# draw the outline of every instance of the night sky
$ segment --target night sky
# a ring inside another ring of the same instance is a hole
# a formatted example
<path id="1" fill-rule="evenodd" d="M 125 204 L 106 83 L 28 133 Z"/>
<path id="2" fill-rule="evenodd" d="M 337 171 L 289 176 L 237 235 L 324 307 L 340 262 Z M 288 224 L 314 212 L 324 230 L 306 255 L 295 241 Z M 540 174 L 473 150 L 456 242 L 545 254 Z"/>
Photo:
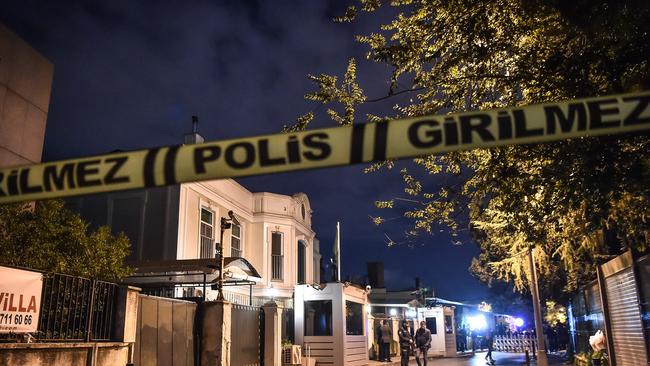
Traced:
<path id="1" fill-rule="evenodd" d="M 334 16 L 341 15 L 348 4 L 343 1 L 107 1 L 20 1 L 0 2 L 0 20 L 55 64 L 54 80 L 45 140 L 44 161 L 181 143 L 184 135 L 191 130 L 191 114 L 200 117 L 199 131 L 208 141 L 278 132 L 298 116 L 314 110 L 318 116 L 309 128 L 332 126 L 333 122 L 323 114 L 326 109 L 303 99 L 305 93 L 315 89 L 305 75 L 324 73 L 342 75 L 351 56 L 359 59 L 359 81 L 370 98 L 386 96 L 388 67 L 363 62 L 366 48 L 354 41 L 354 36 L 375 29 L 379 21 L 390 19 L 390 14 L 362 18 L 355 24 L 338 24 L 331 21 Z M 399 218 L 399 212 L 374 209 L 373 201 L 403 196 L 399 167 L 389 172 L 364 174 L 360 166 L 239 179 L 250 191 L 267 191 L 286 194 L 305 192 L 310 198 L 313 211 L 313 225 L 325 257 L 331 257 L 336 221 L 342 222 L 342 274 L 366 274 L 366 261 L 385 261 L 387 287 L 394 289 L 413 287 L 414 277 L 421 276 L 424 285 L 435 288 L 436 296 L 457 300 L 481 300 L 487 289 L 467 272 L 467 268 L 479 249 L 466 237 L 461 245 L 454 245 L 447 231 L 441 228 L 411 246 L 403 245 L 386 247 L 386 235 L 399 242 L 409 222 Z M 366 105 L 357 115 L 359 121 L 366 112 L 386 115 L 394 104 L 408 101 L 408 94 L 381 102 Z M 382 216 L 393 219 L 380 228 L 374 225 L 368 216 Z"/>

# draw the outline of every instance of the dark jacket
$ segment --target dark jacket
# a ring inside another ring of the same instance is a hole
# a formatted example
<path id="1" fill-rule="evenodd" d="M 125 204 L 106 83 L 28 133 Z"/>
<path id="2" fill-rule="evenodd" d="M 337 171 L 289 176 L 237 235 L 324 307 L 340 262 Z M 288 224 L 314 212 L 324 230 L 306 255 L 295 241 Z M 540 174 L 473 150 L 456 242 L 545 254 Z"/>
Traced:
<path id="1" fill-rule="evenodd" d="M 391 328 L 387 325 L 385 324 L 380 327 L 380 341 L 384 343 L 390 343 L 392 339 L 392 335 Z"/>
<path id="2" fill-rule="evenodd" d="M 427 328 L 423 329 L 422 328 L 418 328 L 415 335 L 415 343 L 418 348 L 430 348 L 431 340 L 431 333 Z"/>
<path id="3" fill-rule="evenodd" d="M 412 342 L 412 338 L 410 333 L 409 330 L 403 327 L 399 327 L 401 328 L 398 331 L 399 342 L 400 344 L 400 348 L 404 349 L 406 348 L 410 348 L 411 342 Z"/>

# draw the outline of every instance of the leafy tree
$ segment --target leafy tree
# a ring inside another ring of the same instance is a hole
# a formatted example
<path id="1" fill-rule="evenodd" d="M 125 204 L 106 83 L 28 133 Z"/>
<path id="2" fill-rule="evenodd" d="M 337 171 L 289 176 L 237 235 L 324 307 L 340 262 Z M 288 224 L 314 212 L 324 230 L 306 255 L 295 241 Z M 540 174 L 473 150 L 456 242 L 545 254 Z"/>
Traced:
<path id="1" fill-rule="evenodd" d="M 648 2 L 523 0 L 466 1 L 458 0 L 391 0 L 389 9 L 378 0 L 360 0 L 335 21 L 352 22 L 363 13 L 383 19 L 389 14 L 398 14 L 371 34 L 357 36 L 357 40 L 369 47 L 368 61 L 390 66 L 386 96 L 373 99 L 367 98 L 356 77 L 357 62 L 352 58 L 341 83 L 332 75 L 309 75 L 319 88 L 305 98 L 329 105 L 327 113 L 336 124 L 345 125 L 357 122 L 357 107 L 372 101 L 390 99 L 394 104 L 393 111 L 385 116 L 365 115 L 366 121 L 516 106 L 647 89 L 650 84 L 649 62 L 650 48 L 650 6 Z M 525 290 L 529 270 L 524 252 L 533 247 L 545 293 L 557 295 L 573 289 L 595 274 L 594 266 L 627 248 L 645 250 L 650 242 L 650 142 L 647 135 L 617 136 L 578 138 L 554 143 L 482 149 L 414 159 L 415 167 L 401 169 L 407 199 L 398 198 L 377 202 L 377 207 L 399 209 L 413 222 L 406 239 L 433 233 L 437 225 L 446 224 L 456 236 L 460 230 L 468 230 L 482 252 L 472 263 L 471 270 L 484 281 L 500 280 L 512 282 L 517 290 Z M 310 111 L 284 130 L 300 130 L 306 128 L 316 115 Z M 366 171 L 395 167 L 394 161 L 373 164 Z M 385 220 L 379 217 L 372 219 L 379 225 Z"/>
<path id="2" fill-rule="evenodd" d="M 546 301 L 546 307 L 544 317 L 544 321 L 552 327 L 555 327 L 561 324 L 565 324 L 567 320 L 566 308 L 562 305 L 558 304 L 554 301 Z"/>
<path id="3" fill-rule="evenodd" d="M 118 280 L 130 274 L 130 270 L 124 263 L 124 258 L 128 255 L 130 247 L 128 239 L 123 233 L 112 235 L 109 228 L 104 225 L 93 232 L 88 232 L 88 224 L 83 221 L 80 216 L 67 210 L 61 200 L 40 201 L 33 206 L 29 204 L 5 204 L 0 206 L 0 264 L 10 265 L 113 281 Z"/>

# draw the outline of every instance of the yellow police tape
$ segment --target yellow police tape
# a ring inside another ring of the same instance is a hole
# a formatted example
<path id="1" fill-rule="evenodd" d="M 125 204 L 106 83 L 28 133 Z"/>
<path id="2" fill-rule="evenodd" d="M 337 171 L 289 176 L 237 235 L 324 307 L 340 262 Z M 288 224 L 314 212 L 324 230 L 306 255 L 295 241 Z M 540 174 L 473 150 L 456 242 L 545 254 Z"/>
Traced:
<path id="1" fill-rule="evenodd" d="M 507 145 L 545 142 L 577 137 L 634 132 L 650 129 L 650 92 L 634 93 L 494 110 L 451 114 L 364 124 L 211 142 L 201 144 L 172 146 L 8 168 L 0 170 L 0 203 L 33 200 L 176 184 L 185 182 L 293 171 L 420 156 L 459 150 Z"/>

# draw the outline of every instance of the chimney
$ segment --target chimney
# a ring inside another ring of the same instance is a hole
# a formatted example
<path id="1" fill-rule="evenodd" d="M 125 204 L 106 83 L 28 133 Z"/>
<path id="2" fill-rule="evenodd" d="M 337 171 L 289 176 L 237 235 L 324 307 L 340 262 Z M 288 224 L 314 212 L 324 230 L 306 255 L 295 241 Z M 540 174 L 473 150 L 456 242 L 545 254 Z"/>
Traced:
<path id="1" fill-rule="evenodd" d="M 415 280 L 415 288 L 416 290 L 420 290 L 421 286 L 421 281 L 419 277 L 416 277 Z"/>
<path id="2" fill-rule="evenodd" d="M 198 116 L 192 116 L 192 131 L 190 134 L 186 134 L 184 137 L 184 144 L 197 144 L 202 143 L 204 142 L 204 138 L 198 133 Z"/>
<path id="3" fill-rule="evenodd" d="M 383 262 L 368 262 L 367 265 L 368 283 L 371 287 L 376 288 L 385 288 L 384 279 L 384 266 Z"/>

